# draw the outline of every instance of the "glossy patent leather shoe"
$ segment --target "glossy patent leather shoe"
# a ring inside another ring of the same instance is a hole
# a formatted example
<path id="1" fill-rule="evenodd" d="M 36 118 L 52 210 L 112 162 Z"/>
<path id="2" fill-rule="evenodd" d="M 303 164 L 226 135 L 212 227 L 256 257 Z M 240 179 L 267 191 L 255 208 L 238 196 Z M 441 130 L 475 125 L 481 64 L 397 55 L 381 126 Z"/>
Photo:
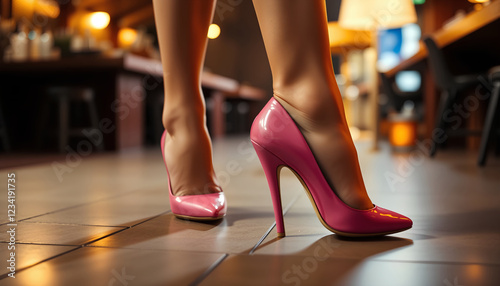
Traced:
<path id="1" fill-rule="evenodd" d="M 172 213 L 177 217 L 183 219 L 202 221 L 213 220 L 217 220 L 224 217 L 227 209 L 225 197 L 222 192 L 196 195 L 177 196 L 173 195 L 167 166 L 166 165 L 164 150 L 166 131 L 162 134 L 161 143 L 162 154 L 167 170 L 170 204 Z"/>
<path id="2" fill-rule="evenodd" d="M 326 228 L 339 235 L 348 236 L 376 236 L 399 232 L 411 228 L 412 222 L 409 218 L 397 213 L 374 205 L 371 209 L 364 210 L 354 209 L 343 202 L 330 187 L 323 175 L 305 139 L 293 120 L 279 102 L 272 98 L 256 118 L 252 126 L 250 138 L 261 162 L 267 178 L 272 198 L 275 214 L 277 231 L 279 237 L 285 236 L 282 208 L 280 194 L 279 178 L 281 167 L 288 167 L 302 183 L 319 219 Z"/>

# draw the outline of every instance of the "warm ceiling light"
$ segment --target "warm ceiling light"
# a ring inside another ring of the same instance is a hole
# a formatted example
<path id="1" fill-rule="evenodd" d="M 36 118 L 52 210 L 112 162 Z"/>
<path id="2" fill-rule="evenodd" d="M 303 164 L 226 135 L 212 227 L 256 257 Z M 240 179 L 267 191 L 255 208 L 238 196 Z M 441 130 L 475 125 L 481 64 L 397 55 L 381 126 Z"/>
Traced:
<path id="1" fill-rule="evenodd" d="M 490 0 L 468 0 L 469 2 L 474 3 L 483 3 L 490 2 Z"/>
<path id="2" fill-rule="evenodd" d="M 382 29 L 398 28 L 410 23 L 413 23 L 417 22 L 417 14 L 412 0 L 396 0 L 392 1 L 382 0 L 372 0 L 368 1 L 364 0 L 343 0 L 341 3 L 339 15 L 339 22 L 340 26 L 346 29 L 372 31 L 375 29 Z"/>
<path id="3" fill-rule="evenodd" d="M 17 20 L 23 19 L 30 18 L 34 17 L 34 13 L 56 19 L 59 15 L 60 11 L 58 2 L 54 0 L 15 0 L 11 1 L 13 18 Z"/>
<path id="4" fill-rule="evenodd" d="M 107 27 L 110 21 L 110 16 L 108 13 L 104 12 L 95 12 L 90 14 L 90 19 L 89 17 L 90 22 L 90 26 L 95 29 L 103 29 Z"/>
<path id="5" fill-rule="evenodd" d="M 221 31 L 220 27 L 216 24 L 212 24 L 209 26 L 208 33 L 208 38 L 210 39 L 214 39 L 218 37 L 220 35 Z"/>
<path id="6" fill-rule="evenodd" d="M 40 14 L 47 16 L 51 18 L 56 18 L 59 16 L 60 10 L 59 5 L 56 1 L 48 0 L 40 0 L 35 2 L 35 11 Z"/>
<path id="7" fill-rule="evenodd" d="M 371 35 L 369 32 L 351 30 L 342 28 L 337 22 L 328 22 L 328 28 L 330 47 L 332 52 L 341 52 L 345 49 L 353 48 L 358 49 L 362 49 L 366 48 L 370 46 L 372 42 Z"/>
<path id="8" fill-rule="evenodd" d="M 123 28 L 119 30 L 118 35 L 118 42 L 119 46 L 123 48 L 130 47 L 135 41 L 137 37 L 137 31 L 133 29 L 129 28 Z"/>

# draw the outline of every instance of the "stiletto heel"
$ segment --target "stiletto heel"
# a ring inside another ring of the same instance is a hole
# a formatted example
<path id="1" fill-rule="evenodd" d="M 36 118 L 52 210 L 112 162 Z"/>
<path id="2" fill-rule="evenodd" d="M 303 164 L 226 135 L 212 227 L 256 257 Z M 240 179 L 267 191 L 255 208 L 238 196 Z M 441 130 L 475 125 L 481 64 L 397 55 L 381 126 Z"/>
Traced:
<path id="1" fill-rule="evenodd" d="M 291 117 L 278 101 L 272 98 L 255 119 L 251 129 L 250 137 L 264 169 L 268 182 L 274 206 L 278 236 L 284 236 L 283 216 L 280 197 L 279 178 L 279 172 L 282 167 L 287 167 L 294 173 L 301 182 L 314 208 L 319 219 L 326 228 L 340 235 L 349 236 L 374 236 L 395 233 L 411 228 L 412 222 L 409 218 L 395 212 L 374 205 L 373 208 L 365 210 L 354 209 L 343 202 L 332 189 L 323 175 L 307 142 Z"/>
<path id="2" fill-rule="evenodd" d="M 197 195 L 175 196 L 172 191 L 168 169 L 166 164 L 164 151 L 166 131 L 165 130 L 161 138 L 161 146 L 163 158 L 167 172 L 170 205 L 172 213 L 178 218 L 199 221 L 204 221 L 217 220 L 222 218 L 225 216 L 227 208 L 225 197 L 223 192 Z"/>
<path id="3" fill-rule="evenodd" d="M 266 176 L 270 190 L 275 214 L 276 226 L 278 237 L 284 237 L 285 233 L 281 199 L 280 190 L 280 185 L 279 176 L 281 168 L 286 164 L 273 154 L 268 151 L 256 143 L 252 143 L 260 160 Z"/>

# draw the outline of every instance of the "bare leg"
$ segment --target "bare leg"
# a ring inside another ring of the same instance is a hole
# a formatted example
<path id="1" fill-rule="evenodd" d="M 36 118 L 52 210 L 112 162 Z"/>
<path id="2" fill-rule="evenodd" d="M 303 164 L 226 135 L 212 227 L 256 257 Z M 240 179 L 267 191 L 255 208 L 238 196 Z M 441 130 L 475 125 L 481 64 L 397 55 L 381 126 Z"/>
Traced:
<path id="1" fill-rule="evenodd" d="M 201 89 L 201 75 L 207 43 L 207 32 L 212 20 L 215 6 L 215 0 L 153 0 L 155 18 L 164 73 L 165 101 L 163 112 L 163 123 L 167 132 L 165 147 L 165 159 L 169 172 L 173 194 L 179 196 L 218 192 L 221 191 L 216 179 L 212 164 L 212 156 L 211 143 L 206 126 L 205 105 Z"/>
<path id="2" fill-rule="evenodd" d="M 253 0 L 264 40 L 273 76 L 274 97 L 281 103 L 298 125 L 312 150 L 325 176 L 332 187 L 342 200 L 352 207 L 360 209 L 369 209 L 373 206 L 366 192 L 358 161 L 357 153 L 351 138 L 346 122 L 341 97 L 334 75 L 329 47 L 325 1 L 321 0 L 301 1 L 279 0 Z"/>

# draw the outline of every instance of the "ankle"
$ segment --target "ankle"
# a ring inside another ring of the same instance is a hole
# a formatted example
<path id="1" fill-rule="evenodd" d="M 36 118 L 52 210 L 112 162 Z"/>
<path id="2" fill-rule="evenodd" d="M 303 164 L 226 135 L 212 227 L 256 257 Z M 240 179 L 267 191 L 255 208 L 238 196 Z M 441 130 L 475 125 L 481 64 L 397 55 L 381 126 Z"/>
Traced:
<path id="1" fill-rule="evenodd" d="M 179 133 L 189 132 L 198 133 L 195 131 L 200 131 L 205 130 L 206 123 L 205 112 L 204 107 L 200 110 L 193 108 L 165 108 L 163 112 L 162 122 L 164 127 L 169 135 L 174 135 L 172 134 Z"/>
<path id="2" fill-rule="evenodd" d="M 301 110 L 307 114 L 320 114 L 323 112 L 330 112 L 342 106 L 341 95 L 335 80 L 304 78 L 288 84 L 278 82 L 273 85 L 274 96 L 286 102 L 297 109 Z"/>
<path id="3" fill-rule="evenodd" d="M 285 109 L 301 128 L 312 131 L 325 128 L 335 128 L 346 127 L 343 105 L 338 89 L 324 88 L 308 88 L 299 87 L 295 88 L 283 88 L 274 91 L 274 97 Z"/>

